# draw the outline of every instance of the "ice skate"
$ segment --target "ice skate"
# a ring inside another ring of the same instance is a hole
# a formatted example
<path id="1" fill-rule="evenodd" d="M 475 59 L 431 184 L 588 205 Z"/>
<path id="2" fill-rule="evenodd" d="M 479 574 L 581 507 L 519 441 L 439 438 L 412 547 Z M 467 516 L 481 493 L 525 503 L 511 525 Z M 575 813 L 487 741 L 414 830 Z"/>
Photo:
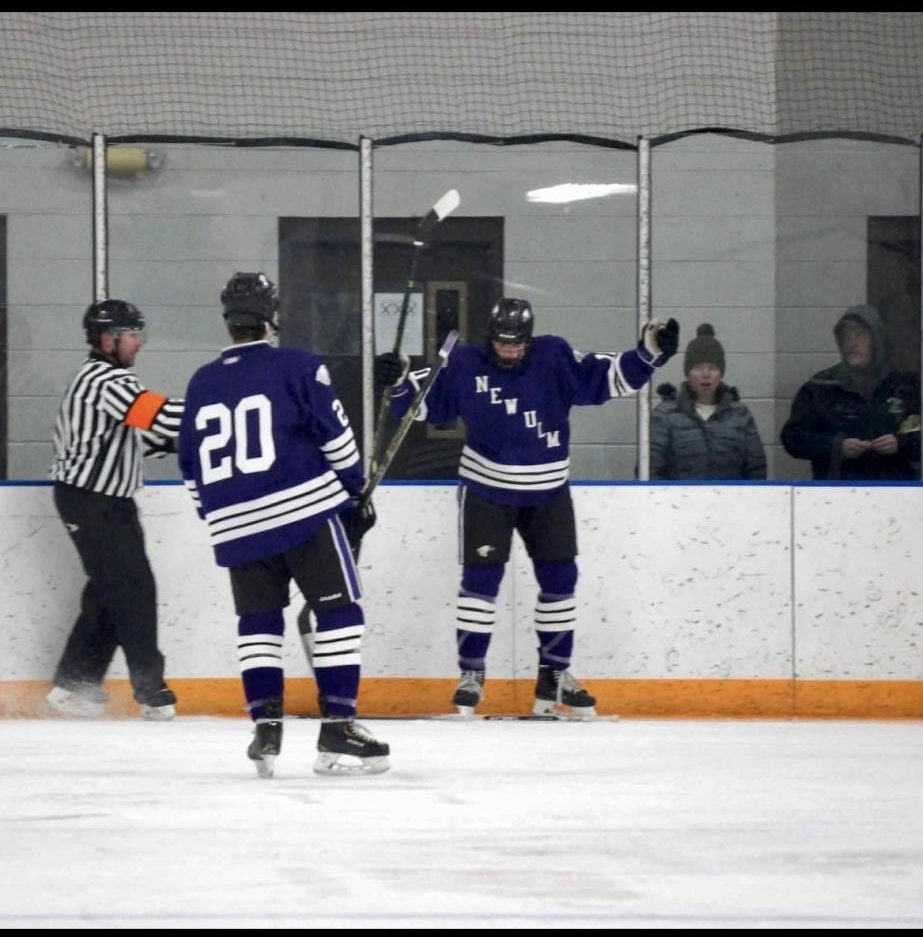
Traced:
<path id="1" fill-rule="evenodd" d="M 456 707 L 460 716 L 467 719 L 473 718 L 475 707 L 483 700 L 485 671 L 467 670 L 461 672 L 461 679 L 452 698 L 452 702 Z"/>
<path id="2" fill-rule="evenodd" d="M 247 750 L 247 756 L 254 762 L 259 777 L 265 779 L 272 778 L 274 773 L 274 762 L 281 749 L 283 726 L 282 718 L 283 712 L 281 699 L 273 698 L 265 701 L 263 705 L 264 716 L 256 721 L 254 727 L 254 737 Z"/>
<path id="3" fill-rule="evenodd" d="M 170 721 L 175 717 L 176 713 L 175 707 L 176 697 L 171 689 L 164 687 L 143 701 L 139 701 L 140 716 L 147 721 Z"/>
<path id="4" fill-rule="evenodd" d="M 389 745 L 376 740 L 366 728 L 352 719 L 344 718 L 323 719 L 317 745 L 318 753 L 314 766 L 315 773 L 327 776 L 369 774 L 380 774 L 389 770 Z"/>
<path id="5" fill-rule="evenodd" d="M 109 695 L 97 685 L 87 684 L 82 684 L 69 689 L 55 685 L 45 698 L 46 706 L 57 715 L 79 718 L 95 718 L 101 716 L 109 699 Z"/>
<path id="6" fill-rule="evenodd" d="M 533 716 L 571 720 L 589 721 L 596 719 L 595 700 L 580 684 L 569 670 L 555 670 L 546 665 L 540 665 L 535 693 L 536 699 L 533 708 Z"/>

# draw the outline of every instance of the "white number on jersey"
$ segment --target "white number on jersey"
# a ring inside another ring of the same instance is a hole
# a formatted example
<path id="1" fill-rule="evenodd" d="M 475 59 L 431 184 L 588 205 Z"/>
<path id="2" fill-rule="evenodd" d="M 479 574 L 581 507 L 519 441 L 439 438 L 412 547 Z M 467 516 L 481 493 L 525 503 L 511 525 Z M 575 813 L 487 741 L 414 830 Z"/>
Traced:
<path id="1" fill-rule="evenodd" d="M 272 432 L 272 403 L 263 393 L 243 398 L 232 410 L 222 403 L 209 404 L 199 409 L 195 419 L 196 430 L 205 431 L 211 423 L 217 423 L 216 429 L 204 438 L 199 448 L 199 458 L 202 484 L 208 484 L 230 478 L 235 468 L 246 475 L 268 470 L 277 459 Z M 255 415 L 258 432 L 258 455 L 251 455 L 250 434 L 247 422 L 254 423 L 251 414 Z M 230 454 L 216 458 L 220 452 L 233 445 L 233 461 Z"/>

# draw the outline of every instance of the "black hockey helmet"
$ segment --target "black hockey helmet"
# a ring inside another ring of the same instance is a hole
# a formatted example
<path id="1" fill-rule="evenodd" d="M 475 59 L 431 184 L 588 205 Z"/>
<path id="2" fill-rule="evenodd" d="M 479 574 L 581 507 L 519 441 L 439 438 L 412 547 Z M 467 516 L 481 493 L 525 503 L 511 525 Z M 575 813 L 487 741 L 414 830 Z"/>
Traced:
<path id="1" fill-rule="evenodd" d="M 223 315 L 227 325 L 246 326 L 259 326 L 265 323 L 277 330 L 276 314 L 279 306 L 275 284 L 262 272 L 251 273 L 237 272 L 228 282 L 222 291 L 220 299 L 224 309 Z"/>
<path id="2" fill-rule="evenodd" d="M 501 298 L 494 306 L 489 314 L 488 335 L 489 341 L 504 344 L 516 345 L 530 342 L 533 334 L 534 319 L 530 303 L 526 300 L 511 298 Z"/>
<path id="3" fill-rule="evenodd" d="M 146 326 L 145 318 L 138 308 L 132 304 L 118 299 L 105 299 L 91 304 L 84 313 L 83 324 L 86 334 L 86 340 L 90 345 L 97 346 L 103 333 L 109 332 L 115 335 L 128 331 L 139 332 L 144 330 Z"/>

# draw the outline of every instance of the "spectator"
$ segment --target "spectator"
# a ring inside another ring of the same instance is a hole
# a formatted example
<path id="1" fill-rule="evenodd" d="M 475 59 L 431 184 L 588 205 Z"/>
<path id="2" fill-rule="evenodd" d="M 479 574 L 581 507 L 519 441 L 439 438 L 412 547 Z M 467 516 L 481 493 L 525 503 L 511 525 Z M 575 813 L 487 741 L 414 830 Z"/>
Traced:
<path id="1" fill-rule="evenodd" d="M 814 479 L 907 480 L 919 478 L 920 442 L 920 385 L 918 375 L 899 372 L 889 363 L 879 313 L 871 306 L 857 305 L 847 309 L 835 326 L 834 333 L 842 359 L 838 364 L 817 373 L 799 389 L 793 401 L 789 418 L 781 431 L 781 441 L 786 451 L 795 458 L 811 460 Z"/>
<path id="2" fill-rule="evenodd" d="M 651 415 L 651 479 L 766 479 L 765 451 L 753 417 L 746 405 L 739 401 L 737 390 L 724 383 L 725 353 L 709 323 L 699 325 L 696 336 L 687 346 L 684 364 L 686 378 L 678 392 L 672 384 L 659 385 L 658 392 L 662 400 Z"/>

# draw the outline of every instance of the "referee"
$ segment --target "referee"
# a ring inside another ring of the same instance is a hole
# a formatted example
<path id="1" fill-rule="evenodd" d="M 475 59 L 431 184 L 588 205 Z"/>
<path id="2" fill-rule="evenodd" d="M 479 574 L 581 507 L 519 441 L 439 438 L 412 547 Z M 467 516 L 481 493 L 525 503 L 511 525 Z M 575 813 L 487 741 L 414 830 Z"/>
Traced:
<path id="1" fill-rule="evenodd" d="M 83 321 L 90 353 L 70 381 L 60 405 L 54 431 L 54 460 L 51 470 L 56 508 L 78 551 L 88 579 L 82 594 L 80 613 L 70 633 L 46 700 L 50 710 L 67 716 L 101 716 L 108 696 L 100 687 L 118 645 L 124 650 L 134 696 L 143 718 L 164 721 L 174 717 L 176 697 L 164 682 L 164 659 L 157 645 L 156 588 L 133 495 L 143 486 L 142 456 L 173 453 L 183 410 L 183 399 L 165 397 L 144 388 L 130 370 L 144 341 L 145 317 L 132 303 L 109 298 L 88 306 Z"/>

